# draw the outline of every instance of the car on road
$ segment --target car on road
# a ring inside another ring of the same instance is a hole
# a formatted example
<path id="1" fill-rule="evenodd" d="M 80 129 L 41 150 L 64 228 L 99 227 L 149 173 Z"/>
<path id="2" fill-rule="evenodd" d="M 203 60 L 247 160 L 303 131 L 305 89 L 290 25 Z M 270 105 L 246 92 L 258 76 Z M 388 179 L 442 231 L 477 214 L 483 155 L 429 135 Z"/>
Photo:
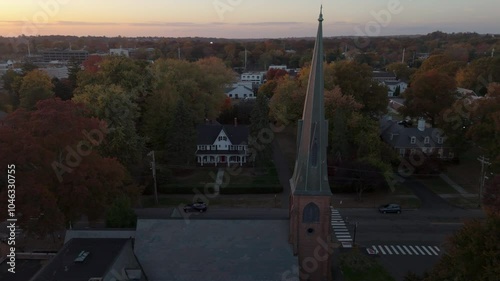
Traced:
<path id="1" fill-rule="evenodd" d="M 184 212 L 205 212 L 207 211 L 207 207 L 206 203 L 202 202 L 197 202 L 195 203 L 187 204 L 184 208 Z"/>
<path id="2" fill-rule="evenodd" d="M 401 206 L 397 204 L 387 204 L 380 207 L 379 206 L 379 211 L 382 213 L 397 213 L 397 214 L 401 213 Z"/>

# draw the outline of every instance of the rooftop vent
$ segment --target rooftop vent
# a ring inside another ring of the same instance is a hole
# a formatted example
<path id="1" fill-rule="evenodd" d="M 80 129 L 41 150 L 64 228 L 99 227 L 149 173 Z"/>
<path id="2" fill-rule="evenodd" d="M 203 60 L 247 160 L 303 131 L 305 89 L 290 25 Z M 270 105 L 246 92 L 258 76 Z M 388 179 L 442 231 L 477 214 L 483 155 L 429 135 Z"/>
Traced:
<path id="1" fill-rule="evenodd" d="M 84 262 L 87 257 L 90 253 L 91 252 L 81 251 L 77 257 L 78 258 L 75 258 L 74 262 L 79 263 L 80 263 Z"/>

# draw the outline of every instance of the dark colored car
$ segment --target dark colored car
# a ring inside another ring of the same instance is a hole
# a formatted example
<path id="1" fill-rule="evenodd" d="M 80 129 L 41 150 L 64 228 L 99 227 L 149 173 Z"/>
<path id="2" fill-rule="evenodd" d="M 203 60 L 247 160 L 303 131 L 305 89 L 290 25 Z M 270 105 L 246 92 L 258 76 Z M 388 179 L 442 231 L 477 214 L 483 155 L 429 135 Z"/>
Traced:
<path id="1" fill-rule="evenodd" d="M 388 204 L 380 207 L 379 210 L 382 213 L 401 213 L 401 209 L 400 205 L 396 204 Z"/>
<path id="2" fill-rule="evenodd" d="M 202 202 L 195 202 L 197 203 L 192 203 L 185 206 L 184 208 L 184 212 L 204 212 L 207 210 L 207 206 L 206 203 Z"/>

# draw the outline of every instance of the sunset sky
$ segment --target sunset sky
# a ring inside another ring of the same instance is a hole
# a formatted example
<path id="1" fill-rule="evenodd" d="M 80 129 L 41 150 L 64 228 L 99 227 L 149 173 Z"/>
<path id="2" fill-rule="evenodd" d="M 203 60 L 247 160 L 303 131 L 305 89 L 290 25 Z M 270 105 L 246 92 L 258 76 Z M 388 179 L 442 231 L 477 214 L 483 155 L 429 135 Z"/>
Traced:
<path id="1" fill-rule="evenodd" d="M 0 36 L 34 35 L 125 36 L 202 37 L 242 38 L 274 38 L 314 36 L 317 25 L 317 19 L 320 5 L 323 4 L 324 24 L 324 36 L 359 35 L 394 35 L 425 34 L 438 30 L 446 32 L 471 32 L 500 34 L 500 0 L 358 0 L 208 0 L 82 0 L 1 0 L 0 5 Z M 395 8 L 388 10 L 389 3 L 399 3 Z M 376 15 L 383 10 L 384 16 L 377 19 Z"/>

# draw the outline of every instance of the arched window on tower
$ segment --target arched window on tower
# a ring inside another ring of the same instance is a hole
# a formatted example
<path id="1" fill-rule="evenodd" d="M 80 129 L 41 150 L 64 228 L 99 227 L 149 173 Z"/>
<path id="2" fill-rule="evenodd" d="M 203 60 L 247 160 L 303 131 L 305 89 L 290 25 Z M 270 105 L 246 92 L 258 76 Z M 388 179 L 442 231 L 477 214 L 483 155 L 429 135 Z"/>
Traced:
<path id="1" fill-rule="evenodd" d="M 320 221 L 320 212 L 319 208 L 315 203 L 311 202 L 312 203 L 307 204 L 304 209 L 303 212 L 303 222 L 306 223 L 319 223 Z"/>

